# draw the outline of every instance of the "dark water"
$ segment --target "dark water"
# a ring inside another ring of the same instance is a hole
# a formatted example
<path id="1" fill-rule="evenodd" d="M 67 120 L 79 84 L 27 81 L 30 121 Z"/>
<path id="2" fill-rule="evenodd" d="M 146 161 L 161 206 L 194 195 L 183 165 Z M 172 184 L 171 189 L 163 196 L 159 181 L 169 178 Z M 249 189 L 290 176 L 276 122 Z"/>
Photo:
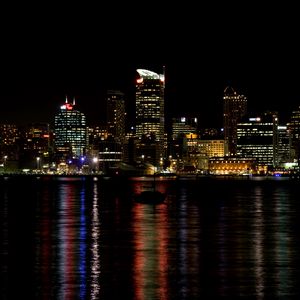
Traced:
<path id="1" fill-rule="evenodd" d="M 18 177 L 16 178 L 0 178 L 1 244 L 1 299 L 142 299 L 205 299 L 226 297 L 230 299 L 244 296 L 259 299 L 289 299 L 300 294 L 300 195 L 299 182 L 281 179 L 265 180 L 240 180 L 213 178 L 200 178 L 196 180 L 156 181 L 158 190 L 168 193 L 164 203 L 155 205 L 136 203 L 132 195 L 146 183 L 138 181 L 115 182 L 108 180 L 85 178 L 56 180 L 52 178 Z"/>

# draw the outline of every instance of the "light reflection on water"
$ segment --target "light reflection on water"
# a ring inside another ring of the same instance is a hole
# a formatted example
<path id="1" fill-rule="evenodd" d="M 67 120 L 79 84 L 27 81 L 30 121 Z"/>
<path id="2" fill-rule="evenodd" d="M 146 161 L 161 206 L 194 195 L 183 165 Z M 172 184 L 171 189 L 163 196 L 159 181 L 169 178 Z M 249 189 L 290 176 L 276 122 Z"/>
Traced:
<path id="1" fill-rule="evenodd" d="M 90 245 L 91 253 L 91 260 L 90 264 L 91 272 L 91 286 L 90 288 L 91 300 L 99 299 L 100 285 L 99 279 L 101 274 L 101 264 L 100 247 L 99 243 L 101 230 L 100 231 L 99 208 L 99 203 L 101 203 L 101 199 L 99 199 L 98 189 L 96 184 L 94 184 L 93 189 L 92 211 L 91 224 L 91 247 Z"/>
<path id="2" fill-rule="evenodd" d="M 4 192 L 0 194 L 0 209 L 1 231 L 1 283 L 1 295 L 6 295 L 8 292 L 8 279 L 6 275 L 7 273 L 8 275 L 8 258 L 9 260 L 8 251 L 8 241 L 9 237 L 8 232 L 8 198 L 7 191 L 4 191 Z"/>
<path id="3" fill-rule="evenodd" d="M 299 257 L 300 238 L 297 229 L 299 225 L 299 189 L 297 184 L 258 181 L 254 182 L 198 179 L 191 181 L 159 182 L 159 189 L 167 194 L 166 202 L 156 205 L 135 203 L 131 194 L 142 188 L 143 182 L 135 181 L 124 184 L 101 181 L 76 180 L 59 182 L 40 178 L 37 182 L 19 183 L 17 179 L 1 182 L 1 230 L 2 284 L 11 279 L 16 286 L 26 287 L 25 291 L 30 299 L 162 299 L 197 299 L 201 297 L 218 297 L 253 296 L 258 299 L 269 297 L 286 297 L 299 295 Z M 9 253 L 11 274 L 8 278 L 7 261 Z M 1 288 L 2 298 L 6 299 L 8 290 Z M 15 189 L 16 183 L 20 187 L 19 191 Z"/>
<path id="4" fill-rule="evenodd" d="M 166 269 L 168 265 L 166 251 L 167 253 L 167 240 L 166 215 L 166 205 L 157 206 L 137 204 L 133 209 L 133 222 L 135 225 L 133 228 L 134 239 L 133 268 L 135 299 L 166 299 L 166 279 L 167 273 Z"/>
<path id="5" fill-rule="evenodd" d="M 254 206 L 253 221 L 252 225 L 254 234 L 253 238 L 254 244 L 253 242 L 254 264 L 255 288 L 256 296 L 257 294 L 258 299 L 263 299 L 264 293 L 264 277 L 265 277 L 263 252 L 264 234 L 264 226 L 263 205 L 262 200 L 263 202 L 263 193 L 260 187 L 259 187 L 254 190 Z"/>

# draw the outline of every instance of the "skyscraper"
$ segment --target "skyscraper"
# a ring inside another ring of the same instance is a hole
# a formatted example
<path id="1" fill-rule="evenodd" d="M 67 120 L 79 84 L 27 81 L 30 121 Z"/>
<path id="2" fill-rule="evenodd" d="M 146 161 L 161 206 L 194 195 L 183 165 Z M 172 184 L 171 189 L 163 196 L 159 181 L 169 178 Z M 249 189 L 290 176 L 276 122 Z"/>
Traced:
<path id="1" fill-rule="evenodd" d="M 154 72 L 148 70 L 142 69 L 136 69 L 140 77 L 136 80 L 136 133 L 137 137 L 141 139 L 144 136 L 151 136 L 157 141 L 163 141 L 164 137 L 165 126 L 164 107 L 164 89 L 165 85 L 164 80 L 164 75 L 158 74 Z"/>
<path id="2" fill-rule="evenodd" d="M 278 139 L 277 134 L 278 122 L 277 113 L 273 112 L 266 112 L 258 116 L 250 117 L 246 116 L 239 121 L 237 125 L 237 153 L 238 157 L 243 158 L 252 158 L 256 160 L 258 166 L 262 171 L 264 168 L 266 173 L 268 168 L 277 166 L 278 156 L 277 152 L 278 144 Z"/>
<path id="3" fill-rule="evenodd" d="M 123 143 L 125 138 L 125 115 L 126 117 L 125 108 L 125 104 L 124 95 L 125 94 L 120 91 L 116 90 L 108 90 L 107 93 L 107 117 L 108 133 L 114 138 L 116 142 L 120 142 Z"/>
<path id="4" fill-rule="evenodd" d="M 136 82 L 136 136 L 139 140 L 137 147 L 137 156 L 140 157 L 143 162 L 149 162 L 155 166 L 163 167 L 163 158 L 165 155 L 165 147 L 164 143 L 165 133 L 164 99 L 165 79 L 163 74 L 158 74 L 152 71 L 141 69 L 137 69 L 139 76 Z"/>
<path id="5" fill-rule="evenodd" d="M 293 110 L 290 117 L 290 120 L 287 125 L 287 128 L 289 132 L 291 140 L 291 154 L 293 159 L 297 162 L 299 167 L 300 155 L 300 105 L 297 110 Z"/>
<path id="6" fill-rule="evenodd" d="M 232 87 L 228 86 L 224 89 L 223 104 L 223 119 L 225 147 L 225 155 L 236 155 L 237 135 L 237 122 L 239 122 L 243 116 L 245 116 L 247 112 L 247 98 L 243 95 L 238 94 Z"/>
<path id="7" fill-rule="evenodd" d="M 60 111 L 58 113 L 55 117 L 54 128 L 56 153 L 61 161 L 69 157 L 79 158 L 80 156 L 84 155 L 87 145 L 87 135 L 86 118 L 84 114 L 79 111 L 75 109 L 75 98 L 71 104 L 69 102 L 66 96 L 65 104 L 60 107 Z"/>

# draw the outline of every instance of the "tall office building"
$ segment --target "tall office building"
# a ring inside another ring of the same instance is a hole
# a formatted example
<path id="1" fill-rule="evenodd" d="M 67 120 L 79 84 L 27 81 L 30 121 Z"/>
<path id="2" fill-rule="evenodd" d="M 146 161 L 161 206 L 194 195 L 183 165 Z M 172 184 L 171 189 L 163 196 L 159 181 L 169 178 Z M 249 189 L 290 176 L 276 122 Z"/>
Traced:
<path id="1" fill-rule="evenodd" d="M 162 167 L 163 157 L 165 157 L 166 146 L 165 145 L 165 127 L 164 104 L 164 99 L 165 79 L 163 75 L 144 69 L 137 69 L 139 76 L 136 82 L 136 136 L 139 141 L 136 146 L 137 159 L 145 163 L 149 163 L 157 167 Z"/>
<path id="2" fill-rule="evenodd" d="M 1 162 L 3 162 L 2 166 L 4 167 L 7 163 L 8 160 L 16 160 L 19 158 L 20 150 L 19 143 L 20 145 L 21 136 L 20 127 L 15 124 L 0 124 L 0 165 L 1 167 Z"/>
<path id="3" fill-rule="evenodd" d="M 124 95 L 125 94 L 120 91 L 114 90 L 108 90 L 107 93 L 107 118 L 108 132 L 115 140 L 117 142 L 123 143 L 125 138 L 125 116 L 126 118 L 125 105 Z"/>
<path id="4" fill-rule="evenodd" d="M 290 138 L 290 134 L 286 126 L 279 125 L 277 128 L 278 140 L 278 147 L 277 151 L 278 155 L 278 160 L 276 166 L 281 166 L 285 163 L 290 162 L 292 162 L 291 157 L 291 151 Z"/>
<path id="5" fill-rule="evenodd" d="M 136 80 L 136 134 L 138 138 L 147 137 L 153 136 L 156 141 L 163 141 L 164 137 L 165 126 L 164 107 L 164 87 L 165 89 L 164 75 L 158 74 L 154 72 L 148 70 L 142 69 L 136 69 L 140 77 Z"/>
<path id="6" fill-rule="evenodd" d="M 225 155 L 229 156 L 236 155 L 237 135 L 237 124 L 241 119 L 247 112 L 247 98 L 243 95 L 238 94 L 232 87 L 228 86 L 224 89 L 223 104 L 223 118 L 225 149 Z"/>
<path id="7" fill-rule="evenodd" d="M 300 105 L 298 109 L 299 110 L 296 110 L 292 111 L 291 115 L 290 120 L 287 125 L 287 128 L 289 132 L 290 136 L 291 154 L 291 158 L 295 160 L 298 164 L 299 167 L 300 163 L 299 165 L 300 157 Z"/>
<path id="8" fill-rule="evenodd" d="M 71 104 L 66 97 L 65 104 L 60 107 L 60 111 L 58 113 L 55 117 L 54 127 L 55 141 L 55 149 L 59 159 L 63 160 L 69 157 L 79 158 L 80 156 L 84 155 L 87 145 L 87 135 L 86 118 L 84 114 L 79 111 L 75 108 L 75 98 Z"/>
<path id="9" fill-rule="evenodd" d="M 266 169 L 270 167 L 276 167 L 278 160 L 278 133 L 277 135 L 278 122 L 277 113 L 267 112 L 258 116 L 252 117 L 244 117 L 237 125 L 237 156 L 241 158 L 251 158 L 255 159 L 259 167 Z"/>

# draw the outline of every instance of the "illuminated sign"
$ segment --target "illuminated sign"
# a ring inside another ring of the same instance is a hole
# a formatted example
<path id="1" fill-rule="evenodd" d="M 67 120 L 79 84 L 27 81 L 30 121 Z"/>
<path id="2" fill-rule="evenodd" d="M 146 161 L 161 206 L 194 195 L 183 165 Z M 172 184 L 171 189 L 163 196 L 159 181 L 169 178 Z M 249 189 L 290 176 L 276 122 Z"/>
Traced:
<path id="1" fill-rule="evenodd" d="M 73 108 L 73 106 L 71 104 L 67 103 L 66 104 L 61 106 L 60 109 L 65 110 L 72 110 Z"/>
<path id="2" fill-rule="evenodd" d="M 256 118 L 249 118 L 249 121 L 256 121 L 258 122 L 262 119 L 258 117 Z"/>
<path id="3" fill-rule="evenodd" d="M 139 74 L 141 76 L 145 78 L 158 79 L 159 79 L 160 76 L 156 73 L 152 71 L 144 69 L 137 69 L 137 71 Z"/>

